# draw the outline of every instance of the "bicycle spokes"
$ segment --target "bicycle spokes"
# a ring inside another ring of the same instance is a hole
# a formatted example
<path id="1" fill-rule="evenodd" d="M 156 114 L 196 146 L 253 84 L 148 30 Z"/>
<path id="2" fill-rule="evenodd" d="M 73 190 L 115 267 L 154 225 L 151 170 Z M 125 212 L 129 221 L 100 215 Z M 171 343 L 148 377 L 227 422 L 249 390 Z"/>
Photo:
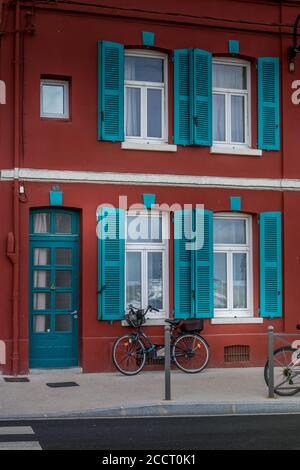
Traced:
<path id="1" fill-rule="evenodd" d="M 143 367 L 145 363 L 145 353 L 142 342 L 139 339 L 129 335 L 125 335 L 117 340 L 113 348 L 113 359 L 114 363 L 118 370 L 126 375 L 132 375 L 139 372 Z"/>
<path id="2" fill-rule="evenodd" d="M 173 349 L 173 358 L 177 366 L 182 370 L 186 372 L 198 372 L 202 370 L 206 365 L 208 361 L 209 355 L 208 348 L 206 344 L 202 338 L 197 335 L 191 334 L 187 334 L 181 336 L 175 341 Z"/>

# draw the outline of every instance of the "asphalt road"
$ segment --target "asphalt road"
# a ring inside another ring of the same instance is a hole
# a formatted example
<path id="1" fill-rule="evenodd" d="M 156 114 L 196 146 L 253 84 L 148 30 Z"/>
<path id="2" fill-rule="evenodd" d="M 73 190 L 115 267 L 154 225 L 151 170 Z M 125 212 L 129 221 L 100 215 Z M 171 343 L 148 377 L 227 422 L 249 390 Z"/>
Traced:
<path id="1" fill-rule="evenodd" d="M 300 415 L 269 415 L 267 416 L 229 416 L 223 417 L 131 418 L 79 419 L 20 421 L 0 421 L 0 450 L 42 449 L 55 450 L 65 449 L 80 450 L 124 450 L 128 451 L 141 450 L 178 450 L 229 449 L 300 449 Z"/>

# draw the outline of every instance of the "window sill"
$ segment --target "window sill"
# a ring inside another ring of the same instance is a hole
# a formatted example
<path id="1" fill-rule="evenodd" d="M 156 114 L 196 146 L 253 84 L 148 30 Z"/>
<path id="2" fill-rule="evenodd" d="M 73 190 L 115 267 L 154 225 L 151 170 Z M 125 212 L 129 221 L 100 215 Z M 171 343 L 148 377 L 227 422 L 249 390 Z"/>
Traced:
<path id="1" fill-rule="evenodd" d="M 262 150 L 260 149 L 256 149 L 247 147 L 231 146 L 219 146 L 215 145 L 210 148 L 210 153 L 213 154 L 219 154 L 238 155 L 259 156 L 263 155 L 262 154 Z"/>
<path id="2" fill-rule="evenodd" d="M 262 324 L 263 322 L 263 318 L 259 317 L 237 317 L 233 318 L 212 318 L 211 320 L 211 324 Z"/>
<path id="3" fill-rule="evenodd" d="M 147 319 L 146 323 L 142 325 L 142 327 L 153 326 L 164 326 L 166 325 L 165 320 L 165 318 L 160 318 L 156 319 Z M 129 327 L 132 328 L 127 324 L 126 320 L 122 320 L 121 323 L 121 325 L 125 327 Z"/>
<path id="4" fill-rule="evenodd" d="M 172 152 L 176 152 L 177 150 L 177 145 L 173 145 L 165 143 L 163 144 L 150 144 L 144 143 L 130 142 L 126 141 L 128 142 L 122 142 L 121 144 L 121 148 L 126 150 L 142 150 L 151 151 Z"/>

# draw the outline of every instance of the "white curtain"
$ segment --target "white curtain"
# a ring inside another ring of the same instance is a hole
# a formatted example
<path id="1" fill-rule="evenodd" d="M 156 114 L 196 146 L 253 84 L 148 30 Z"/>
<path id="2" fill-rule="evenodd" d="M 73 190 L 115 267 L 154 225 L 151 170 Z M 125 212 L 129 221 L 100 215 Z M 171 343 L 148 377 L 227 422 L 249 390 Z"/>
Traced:
<path id="1" fill-rule="evenodd" d="M 35 248 L 34 253 L 34 266 L 44 266 L 48 264 L 48 248 Z M 34 288 L 42 288 L 47 287 L 47 274 L 46 270 L 34 270 Z M 34 306 L 33 304 L 34 310 L 45 310 L 47 306 L 47 299 L 48 293 L 38 292 L 40 293 L 34 293 Z M 46 332 L 46 315 L 35 315 L 35 332 Z"/>
<path id="2" fill-rule="evenodd" d="M 140 125 L 140 104 L 141 88 L 135 88 L 127 87 L 126 90 L 126 136 L 141 136 Z"/>
<path id="3" fill-rule="evenodd" d="M 47 316 L 45 315 L 35 315 L 35 325 L 34 332 L 37 333 L 42 333 L 47 331 L 46 324 L 46 320 Z"/>
<path id="4" fill-rule="evenodd" d="M 36 214 L 34 217 L 34 233 L 48 233 L 49 231 L 49 214 L 45 213 L 39 213 L 41 214 Z"/>
<path id="5" fill-rule="evenodd" d="M 161 252 L 149 252 L 148 255 L 148 303 L 154 307 L 160 310 L 163 308 L 163 269 L 162 265 L 163 255 Z"/>
<path id="6" fill-rule="evenodd" d="M 242 66 L 229 65 L 223 64 L 213 64 L 213 86 L 214 90 L 213 101 L 213 140 L 222 142 L 226 140 L 225 131 L 225 110 L 227 115 L 230 113 L 227 107 L 230 107 L 231 115 L 231 135 L 226 137 L 232 142 L 244 143 L 245 141 L 244 116 L 245 96 L 242 96 L 243 90 L 246 90 L 247 86 L 246 81 L 246 68 Z M 233 90 L 240 91 L 242 95 L 235 95 L 228 91 Z M 225 103 L 225 94 L 228 101 Z"/>
<path id="7" fill-rule="evenodd" d="M 218 141 L 225 142 L 225 95 L 219 94 L 214 94 L 213 97 L 213 140 Z"/>
<path id="8" fill-rule="evenodd" d="M 234 253 L 233 256 L 233 308 L 247 308 L 247 257 L 246 253 Z"/>
<path id="9" fill-rule="evenodd" d="M 246 84 L 245 67 L 242 66 L 221 64 L 213 64 L 213 87 L 217 88 L 242 90 L 246 88 Z"/>
<path id="10" fill-rule="evenodd" d="M 231 141 L 236 142 L 242 143 L 245 141 L 244 134 L 244 96 L 237 96 L 233 95 L 231 98 Z"/>
<path id="11" fill-rule="evenodd" d="M 140 109 L 141 89 L 139 88 L 126 87 L 126 136 L 140 136 Z M 125 80 L 136 80 L 136 64 L 134 58 L 127 57 L 125 61 Z"/>
<path id="12" fill-rule="evenodd" d="M 216 218 L 214 221 L 214 243 L 221 244 L 246 244 L 246 233 L 245 220 L 241 219 L 228 219 Z"/>

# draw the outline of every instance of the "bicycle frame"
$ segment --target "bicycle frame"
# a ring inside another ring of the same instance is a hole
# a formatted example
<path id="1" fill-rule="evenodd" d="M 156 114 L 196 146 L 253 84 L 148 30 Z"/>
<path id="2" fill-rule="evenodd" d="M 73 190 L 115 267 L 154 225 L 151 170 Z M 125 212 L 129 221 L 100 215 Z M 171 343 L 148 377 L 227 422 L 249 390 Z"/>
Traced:
<path id="1" fill-rule="evenodd" d="M 153 352 L 157 347 L 161 347 L 165 345 L 164 344 L 160 344 L 154 343 L 153 342 L 149 336 L 143 331 L 141 331 L 141 327 L 139 327 L 137 332 L 132 333 L 132 336 L 136 339 L 134 340 L 141 339 L 144 348 L 144 352 L 147 354 Z M 176 335 L 174 335 L 174 329 L 176 332 L 177 328 L 172 327 L 171 330 L 170 336 L 171 346 L 171 359 L 173 359 L 172 354 L 172 343 L 173 345 L 175 339 L 180 336 L 183 336 L 187 333 L 179 332 L 178 333 L 178 330 Z M 209 345 L 205 339 L 201 335 L 196 332 L 192 332 L 201 338 L 206 344 L 209 349 Z"/>

